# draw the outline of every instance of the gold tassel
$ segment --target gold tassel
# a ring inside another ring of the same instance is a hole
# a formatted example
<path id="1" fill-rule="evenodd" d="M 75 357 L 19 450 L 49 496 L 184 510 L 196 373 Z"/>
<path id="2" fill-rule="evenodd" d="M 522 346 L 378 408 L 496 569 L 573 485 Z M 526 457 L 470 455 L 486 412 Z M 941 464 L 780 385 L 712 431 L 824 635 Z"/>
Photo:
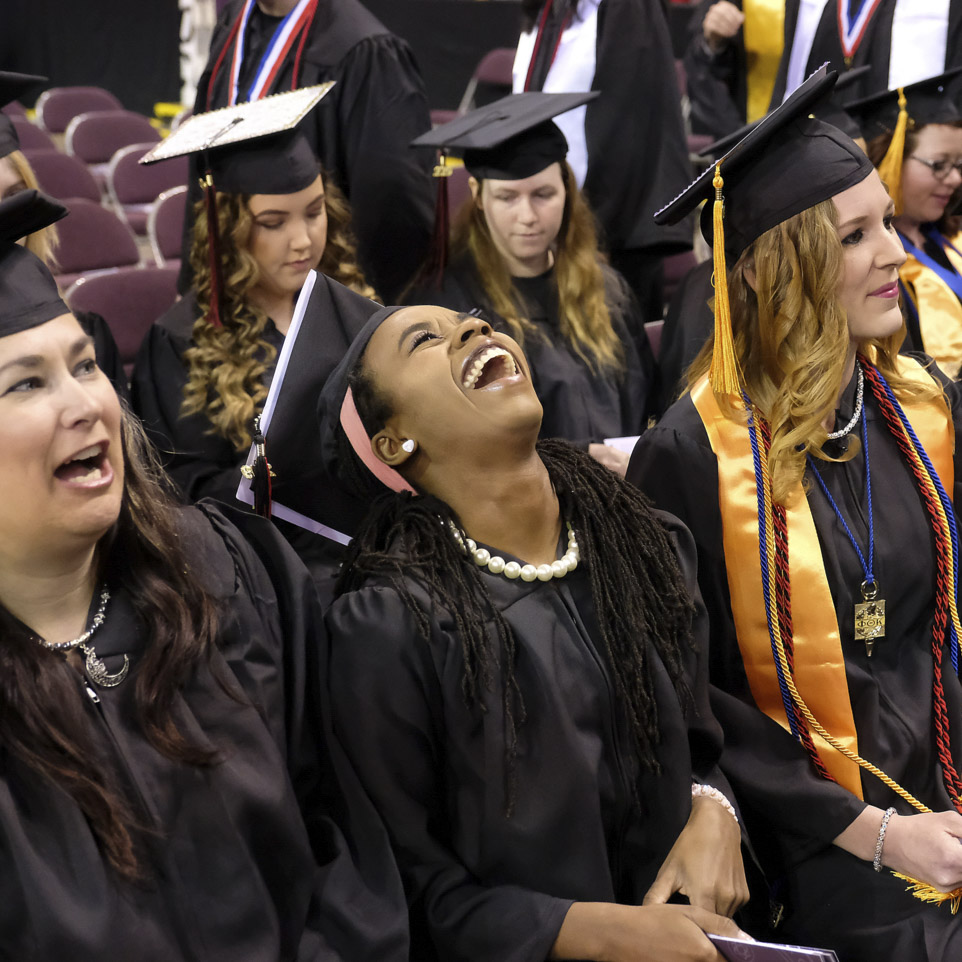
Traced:
<path id="1" fill-rule="evenodd" d="M 900 86 L 898 90 L 899 97 L 898 101 L 899 111 L 897 123 L 889 146 L 883 158 L 878 167 L 879 176 L 886 185 L 894 202 L 896 216 L 901 215 L 903 211 L 901 182 L 902 168 L 904 156 L 905 140 L 909 119 L 904 91 Z"/>
<path id="2" fill-rule="evenodd" d="M 950 892 L 944 892 L 927 883 L 922 882 L 899 873 L 893 872 L 894 877 L 909 883 L 906 890 L 912 893 L 914 897 L 926 903 L 935 904 L 940 906 L 948 901 L 952 915 L 957 914 L 962 900 L 962 888 L 958 888 Z"/>
<path id="3" fill-rule="evenodd" d="M 712 390 L 717 394 L 731 395 L 740 393 L 739 367 L 735 354 L 728 293 L 723 220 L 724 204 L 722 189 L 724 185 L 719 162 L 716 166 L 713 184 L 715 195 L 713 211 L 713 247 L 714 269 L 713 282 L 715 290 L 714 307 L 714 345 L 709 377 Z"/>

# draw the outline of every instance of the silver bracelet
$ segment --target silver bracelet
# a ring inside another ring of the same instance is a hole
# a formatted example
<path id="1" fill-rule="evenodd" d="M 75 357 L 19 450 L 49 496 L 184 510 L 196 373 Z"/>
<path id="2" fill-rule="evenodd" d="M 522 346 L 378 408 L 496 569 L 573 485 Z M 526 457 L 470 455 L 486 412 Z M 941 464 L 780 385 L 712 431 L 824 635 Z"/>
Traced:
<path id="1" fill-rule="evenodd" d="M 727 797 L 719 790 L 711 786 L 693 782 L 691 790 L 692 797 L 707 797 L 712 799 L 721 805 L 730 815 L 734 820 L 738 825 L 738 818 L 733 806 Z"/>
<path id="2" fill-rule="evenodd" d="M 873 862 L 873 867 L 876 872 L 881 872 L 882 866 L 882 854 L 884 842 L 889 821 L 896 812 L 895 807 L 890 807 L 884 813 L 882 817 L 877 839 L 876 844 Z"/>

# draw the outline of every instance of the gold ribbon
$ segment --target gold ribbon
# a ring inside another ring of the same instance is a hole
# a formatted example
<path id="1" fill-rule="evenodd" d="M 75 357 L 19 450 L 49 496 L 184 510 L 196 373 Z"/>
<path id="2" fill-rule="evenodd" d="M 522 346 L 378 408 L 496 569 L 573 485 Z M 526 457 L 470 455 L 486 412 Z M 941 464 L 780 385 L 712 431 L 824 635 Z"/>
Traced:
<path id="1" fill-rule="evenodd" d="M 911 288 L 918 313 L 920 330 L 923 350 L 933 357 L 943 371 L 950 377 L 957 377 L 962 366 L 962 302 L 940 276 L 909 254 L 899 273 L 903 282 Z M 951 248 L 946 248 L 946 255 L 957 271 L 962 275 L 962 258 Z M 962 241 L 960 236 L 954 243 Z"/>
<path id="2" fill-rule="evenodd" d="M 727 573 L 737 639 L 753 698 L 761 711 L 790 731 L 781 696 L 768 627 L 759 559 L 758 513 L 755 474 L 749 433 L 745 422 L 724 417 L 706 376 L 694 386 L 691 395 L 718 461 L 719 499 Z M 808 502 L 799 482 L 786 510 L 790 556 L 795 679 L 797 688 L 821 725 L 846 748 L 857 753 L 857 735 L 847 683 L 844 656 L 832 597 L 825 572 L 818 535 Z M 903 405 L 919 438 L 948 492 L 953 488 L 954 429 L 944 402 L 936 401 Z M 812 731 L 812 736 L 822 762 L 843 787 L 862 798 L 860 768 Z M 899 372 L 904 378 L 931 384 L 931 376 L 912 358 L 899 358 Z"/>
<path id="3" fill-rule="evenodd" d="M 747 100 L 746 104 L 747 122 L 751 123 L 763 117 L 768 112 L 783 51 L 784 31 L 784 0 L 743 0 L 743 11 L 744 15 L 743 32 L 747 71 Z"/>

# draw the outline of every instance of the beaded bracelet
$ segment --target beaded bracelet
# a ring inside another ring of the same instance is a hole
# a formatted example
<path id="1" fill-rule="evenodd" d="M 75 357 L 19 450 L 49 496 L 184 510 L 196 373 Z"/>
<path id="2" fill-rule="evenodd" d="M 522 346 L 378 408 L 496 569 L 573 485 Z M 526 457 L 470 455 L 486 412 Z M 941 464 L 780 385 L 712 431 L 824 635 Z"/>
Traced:
<path id="1" fill-rule="evenodd" d="M 693 782 L 691 790 L 692 797 L 706 797 L 711 798 L 722 806 L 738 825 L 738 818 L 733 806 L 727 797 L 719 790 L 711 786 Z"/>
<path id="2" fill-rule="evenodd" d="M 883 814 L 877 838 L 873 862 L 873 867 L 876 873 L 881 872 L 882 866 L 882 860 L 881 860 L 884 842 L 889 821 L 896 812 L 895 807 L 890 807 Z"/>

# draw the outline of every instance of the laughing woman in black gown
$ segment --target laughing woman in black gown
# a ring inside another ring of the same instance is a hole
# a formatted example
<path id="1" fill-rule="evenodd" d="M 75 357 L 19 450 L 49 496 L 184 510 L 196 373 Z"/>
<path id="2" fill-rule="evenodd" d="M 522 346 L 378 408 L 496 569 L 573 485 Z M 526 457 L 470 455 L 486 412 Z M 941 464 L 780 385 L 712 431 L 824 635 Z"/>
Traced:
<path id="1" fill-rule="evenodd" d="M 746 897 L 736 821 L 714 762 L 722 746 L 706 700 L 701 603 L 691 601 L 694 575 L 691 536 L 671 518 L 651 512 L 644 497 L 585 453 L 560 440 L 537 441 L 542 412 L 524 354 L 515 342 L 475 316 L 421 305 L 374 314 L 324 388 L 321 404 L 324 457 L 347 490 L 364 499 L 380 494 L 353 542 L 328 622 L 332 638 L 331 692 L 337 732 L 387 825 L 408 893 L 414 958 L 514 962 L 559 958 L 624 960 L 717 959 L 703 932 L 738 933 L 728 916 Z M 689 897 L 692 905 L 661 905 L 677 890 Z"/>
<path id="2" fill-rule="evenodd" d="M 147 443 L 96 363 L 92 341 L 61 302 L 54 280 L 35 256 L 12 242 L 28 219 L 43 227 L 44 199 L 29 191 L 0 205 L 0 616 L 0 956 L 6 959 L 249 962 L 407 959 L 407 940 L 401 893 L 380 825 L 325 733 L 321 645 L 311 626 L 319 617 L 306 571 L 266 522 L 244 515 L 246 536 L 215 508 L 176 508 L 146 454 Z M 334 809 L 356 830 L 350 848 L 325 813 Z M 375 888 L 365 888 L 359 867 Z"/>
<path id="3" fill-rule="evenodd" d="M 958 490 L 960 394 L 925 356 L 899 356 L 904 330 L 898 299 L 898 272 L 905 256 L 893 225 L 894 205 L 863 151 L 836 128 L 807 116 L 833 78 L 817 74 L 723 158 L 724 235 L 705 231 L 727 255 L 731 330 L 720 313 L 715 336 L 693 365 L 691 388 L 638 443 L 627 477 L 689 525 L 698 546 L 699 581 L 711 618 L 712 706 L 726 733 L 722 768 L 732 781 L 777 901 L 784 909 L 779 938 L 834 948 L 843 962 L 948 962 L 962 957 L 962 916 L 909 895 L 906 876 L 945 892 L 962 886 L 962 804 L 958 771 L 962 760 L 962 687 L 953 664 L 958 654 L 955 571 L 960 560 L 951 506 Z M 711 171 L 663 213 L 679 217 L 713 190 Z"/>

